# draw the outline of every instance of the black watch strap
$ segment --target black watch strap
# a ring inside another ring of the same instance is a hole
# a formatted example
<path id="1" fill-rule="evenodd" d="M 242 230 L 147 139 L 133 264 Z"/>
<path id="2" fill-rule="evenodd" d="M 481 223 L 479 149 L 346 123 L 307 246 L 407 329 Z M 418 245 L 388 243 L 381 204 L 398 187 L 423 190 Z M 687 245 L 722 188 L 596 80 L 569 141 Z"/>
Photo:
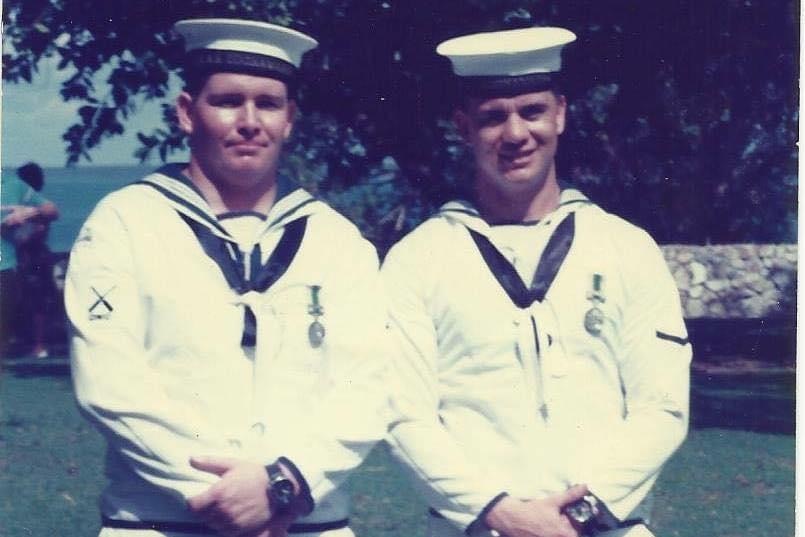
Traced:
<path id="1" fill-rule="evenodd" d="M 265 467 L 269 480 L 269 486 L 270 486 L 279 481 L 283 480 L 287 478 L 278 463 L 275 462 L 270 464 Z"/>
<path id="2" fill-rule="evenodd" d="M 266 466 L 269 483 L 267 494 L 269 498 L 269 502 L 272 512 L 283 514 L 293 510 L 296 499 L 295 488 L 292 480 L 287 477 L 278 464 L 274 463 Z"/>
<path id="3" fill-rule="evenodd" d="M 475 531 L 478 527 L 488 530 L 490 529 L 486 522 L 486 517 L 490 512 L 500 501 L 509 496 L 509 494 L 505 491 L 500 493 L 490 500 L 470 525 L 465 528 L 465 534 L 469 535 Z"/>
<path id="4" fill-rule="evenodd" d="M 279 457 L 276 462 L 269 465 L 266 468 L 269 473 L 269 479 L 271 482 L 271 473 L 274 467 L 285 477 L 282 468 L 291 473 L 299 488 L 299 492 L 296 496 L 292 507 L 294 512 L 299 516 L 307 516 L 314 510 L 315 504 L 307 481 L 294 463 L 286 457 Z"/>

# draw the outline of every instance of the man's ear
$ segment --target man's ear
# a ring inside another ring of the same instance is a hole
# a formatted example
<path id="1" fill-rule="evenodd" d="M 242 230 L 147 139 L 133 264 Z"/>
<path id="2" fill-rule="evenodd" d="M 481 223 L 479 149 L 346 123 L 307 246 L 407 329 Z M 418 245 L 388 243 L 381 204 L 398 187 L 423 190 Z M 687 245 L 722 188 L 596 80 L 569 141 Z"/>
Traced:
<path id="1" fill-rule="evenodd" d="M 561 135 L 564 132 L 566 123 L 566 115 L 567 103 L 566 99 L 564 95 L 557 95 L 556 97 L 558 106 L 556 119 L 557 125 L 557 133 Z"/>
<path id="2" fill-rule="evenodd" d="M 283 133 L 284 139 L 288 139 L 292 132 L 298 109 L 295 100 L 289 100 L 287 104 L 288 121 Z"/>
<path id="3" fill-rule="evenodd" d="M 457 108 L 453 111 L 452 118 L 458 132 L 465 142 L 469 143 L 470 141 L 469 137 L 471 131 L 470 126 L 471 120 L 467 112 L 461 108 Z"/>
<path id="4" fill-rule="evenodd" d="M 193 106 L 193 97 L 188 92 L 184 91 L 177 97 L 176 106 L 176 110 L 179 128 L 186 134 L 192 134 L 193 130 L 192 110 Z"/>

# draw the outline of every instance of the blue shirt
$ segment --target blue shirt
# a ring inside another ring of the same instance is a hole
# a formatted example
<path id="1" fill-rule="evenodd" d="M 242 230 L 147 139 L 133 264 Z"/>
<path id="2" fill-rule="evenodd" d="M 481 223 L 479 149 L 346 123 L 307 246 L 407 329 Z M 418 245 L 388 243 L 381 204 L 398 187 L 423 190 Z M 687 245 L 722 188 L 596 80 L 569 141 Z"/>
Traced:
<path id="1" fill-rule="evenodd" d="M 48 201 L 30 186 L 14 175 L 10 177 L 4 177 L 0 186 L 0 213 L 3 219 L 7 217 L 11 212 L 10 206 L 19 205 L 36 207 L 44 204 Z M 14 269 L 17 264 L 17 258 L 15 246 L 12 242 L 4 238 L 0 242 L 0 270 Z"/>

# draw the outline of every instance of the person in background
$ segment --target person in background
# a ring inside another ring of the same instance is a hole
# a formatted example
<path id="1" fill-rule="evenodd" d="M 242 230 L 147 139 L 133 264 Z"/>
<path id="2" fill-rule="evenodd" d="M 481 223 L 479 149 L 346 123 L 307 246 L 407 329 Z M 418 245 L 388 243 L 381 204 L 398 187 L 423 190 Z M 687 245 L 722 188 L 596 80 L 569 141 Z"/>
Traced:
<path id="1" fill-rule="evenodd" d="M 17 176 L 4 178 L 0 192 L 2 211 L 0 258 L 0 292 L 2 296 L 2 324 L 5 342 L 10 342 L 25 335 L 30 337 L 31 343 L 30 355 L 39 358 L 47 358 L 46 331 L 48 304 L 54 298 L 55 290 L 51 273 L 52 259 L 47 243 L 49 224 L 59 216 L 58 207 L 39 193 L 44 185 L 44 174 L 40 166 L 32 162 L 16 169 Z"/>
<path id="2" fill-rule="evenodd" d="M 102 496 L 102 536 L 131 535 L 317 536 L 350 537 L 348 493 L 340 485 L 386 431 L 385 316 L 376 251 L 343 216 L 278 174 L 278 164 L 296 116 L 295 92 L 302 55 L 318 44 L 311 37 L 284 27 L 255 21 L 224 19 L 194 19 L 175 23 L 187 46 L 184 68 L 185 88 L 176 101 L 179 126 L 189 137 L 190 163 L 170 164 L 101 200 L 81 230 L 71 253 L 65 291 L 67 312 L 73 327 L 71 368 L 79 407 L 108 441 L 106 473 L 110 481 Z"/>
<path id="3" fill-rule="evenodd" d="M 613 529 L 612 535 L 646 535 L 650 510 L 649 493 L 663 465 L 687 436 L 690 347 L 681 312 L 679 295 L 659 248 L 646 232 L 595 205 L 579 191 L 560 184 L 554 162 L 560 135 L 565 131 L 567 103 L 557 84 L 562 48 L 576 37 L 563 28 L 530 28 L 457 37 L 441 44 L 437 51 L 451 60 L 458 88 L 454 119 L 476 162 L 470 198 L 450 202 L 391 249 L 381 269 L 390 299 L 391 328 L 398 343 L 393 377 L 400 382 L 392 401 L 397 414 L 389 435 L 395 453 L 431 506 L 430 533 L 437 536 L 502 535 L 509 537 L 576 537 Z"/>

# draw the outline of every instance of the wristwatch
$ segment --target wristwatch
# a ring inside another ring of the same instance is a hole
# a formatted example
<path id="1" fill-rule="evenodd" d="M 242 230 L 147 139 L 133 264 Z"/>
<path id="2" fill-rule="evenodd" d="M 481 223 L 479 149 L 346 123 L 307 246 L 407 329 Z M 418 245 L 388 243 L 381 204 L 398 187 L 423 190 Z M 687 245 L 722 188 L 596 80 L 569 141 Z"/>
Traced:
<path id="1" fill-rule="evenodd" d="M 296 498 L 293 482 L 285 475 L 278 463 L 273 463 L 266 466 L 266 471 L 268 475 L 269 483 L 268 489 L 269 503 L 272 513 L 284 513 L 290 510 Z"/>
<path id="2" fill-rule="evenodd" d="M 574 503 L 568 505 L 563 509 L 564 513 L 580 526 L 583 527 L 596 517 L 598 511 L 597 506 L 598 502 L 596 497 L 593 495 L 586 495 L 582 498 Z"/>
<path id="3" fill-rule="evenodd" d="M 561 511 L 570 518 L 581 530 L 581 535 L 588 537 L 594 537 L 604 532 L 623 527 L 620 521 L 609 509 L 603 501 L 598 498 L 595 494 L 589 493 L 578 500 L 564 507 Z"/>

